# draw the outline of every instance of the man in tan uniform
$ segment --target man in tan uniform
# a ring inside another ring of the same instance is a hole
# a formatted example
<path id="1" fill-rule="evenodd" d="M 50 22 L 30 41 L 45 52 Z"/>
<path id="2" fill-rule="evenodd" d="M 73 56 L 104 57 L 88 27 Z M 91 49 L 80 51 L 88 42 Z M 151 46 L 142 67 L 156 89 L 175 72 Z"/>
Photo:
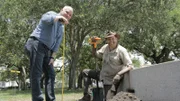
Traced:
<path id="1" fill-rule="evenodd" d="M 126 73 L 130 70 L 132 69 L 132 62 L 126 49 L 122 46 L 118 44 L 118 39 L 121 37 L 115 32 L 108 32 L 106 36 L 105 35 L 106 43 L 108 43 L 103 46 L 97 51 L 96 50 L 93 45 L 92 51 L 93 55 L 101 59 L 102 59 L 102 67 L 100 73 L 100 80 L 103 81 L 104 86 L 105 100 L 106 101 L 112 98 L 112 96 L 116 94 L 117 88 L 119 86 L 120 82 L 120 80 L 123 76 Z M 94 76 L 96 77 L 99 74 L 94 70 L 87 69 L 83 70 L 83 77 L 85 82 L 84 83 L 85 88 L 84 90 L 84 94 L 83 98 L 78 101 L 90 101 L 90 96 L 87 91 L 89 86 L 91 82 L 89 81 L 91 78 L 95 79 Z M 90 79 L 86 80 L 87 76 Z M 92 40 L 95 41 L 97 40 L 93 40 L 93 37 Z"/>
<path id="2" fill-rule="evenodd" d="M 106 44 L 103 46 L 96 52 L 94 50 L 94 55 L 102 59 L 102 66 L 100 74 L 100 80 L 102 80 L 104 85 L 105 99 L 110 99 L 110 97 L 106 95 L 110 92 L 112 92 L 111 89 L 112 85 L 113 85 L 117 86 L 117 82 L 118 84 L 124 73 L 125 73 L 132 69 L 132 62 L 128 53 L 126 49 L 122 46 L 118 44 L 118 39 L 121 37 L 115 32 L 108 32 L 106 36 L 105 37 L 107 44 Z"/>

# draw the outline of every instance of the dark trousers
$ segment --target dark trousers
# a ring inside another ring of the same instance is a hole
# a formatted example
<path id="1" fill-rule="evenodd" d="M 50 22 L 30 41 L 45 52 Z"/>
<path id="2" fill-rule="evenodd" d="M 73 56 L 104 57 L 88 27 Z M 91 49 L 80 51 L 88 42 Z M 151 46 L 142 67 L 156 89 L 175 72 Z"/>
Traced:
<path id="1" fill-rule="evenodd" d="M 105 101 L 109 101 L 108 100 L 113 98 L 113 96 L 115 96 L 117 92 L 118 88 L 119 87 L 121 82 L 123 81 L 121 80 L 125 77 L 122 77 L 119 81 L 119 82 L 114 83 L 111 85 L 104 85 L 105 99 Z"/>
<path id="2" fill-rule="evenodd" d="M 104 85 L 104 98 L 105 98 L 105 101 L 106 101 L 112 98 L 112 96 L 115 95 L 111 92 L 111 87 L 112 85 Z M 113 94 L 113 95 L 112 95 Z"/>
<path id="3" fill-rule="evenodd" d="M 55 101 L 54 86 L 55 77 L 55 73 L 52 63 L 50 66 L 49 64 L 51 53 L 51 51 L 42 43 L 35 38 L 31 37 L 33 38 L 29 38 L 25 46 L 25 50 L 27 53 L 30 59 L 30 78 L 32 93 L 32 101 L 43 101 L 44 99 L 42 94 L 40 82 L 42 75 L 43 71 L 45 75 L 45 93 L 46 101 Z"/>
<path id="4" fill-rule="evenodd" d="M 82 74 L 84 82 L 84 88 L 85 86 L 84 91 L 84 95 L 88 94 L 88 89 L 89 85 L 93 84 L 92 83 L 91 78 L 97 80 L 99 80 L 99 77 L 100 71 L 96 70 L 86 69 L 84 69 L 82 73 L 83 75 Z"/>

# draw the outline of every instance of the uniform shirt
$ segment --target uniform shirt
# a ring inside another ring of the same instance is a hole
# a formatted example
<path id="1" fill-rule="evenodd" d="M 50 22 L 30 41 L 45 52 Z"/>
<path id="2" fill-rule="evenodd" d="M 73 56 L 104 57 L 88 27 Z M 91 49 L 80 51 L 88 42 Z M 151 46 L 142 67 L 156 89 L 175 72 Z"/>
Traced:
<path id="1" fill-rule="evenodd" d="M 102 69 L 100 73 L 100 79 L 103 80 L 104 84 L 107 85 L 111 85 L 112 83 L 112 81 L 115 75 L 120 71 L 125 68 L 127 68 L 127 64 L 128 65 L 132 64 L 132 62 L 126 49 L 120 45 L 116 46 L 118 47 L 111 51 L 110 52 L 108 45 L 109 44 L 105 44 L 101 49 L 96 52 L 97 57 L 102 58 Z"/>
<path id="2" fill-rule="evenodd" d="M 59 22 L 54 22 L 55 17 L 59 14 L 58 13 L 51 11 L 48 12 L 42 15 L 41 19 L 40 19 L 39 23 L 35 29 L 30 36 L 34 36 L 35 37 L 41 42 L 47 46 L 48 48 L 54 52 L 56 52 L 57 51 L 62 40 L 63 34 L 63 29 L 64 25 L 61 22 L 57 21 Z"/>

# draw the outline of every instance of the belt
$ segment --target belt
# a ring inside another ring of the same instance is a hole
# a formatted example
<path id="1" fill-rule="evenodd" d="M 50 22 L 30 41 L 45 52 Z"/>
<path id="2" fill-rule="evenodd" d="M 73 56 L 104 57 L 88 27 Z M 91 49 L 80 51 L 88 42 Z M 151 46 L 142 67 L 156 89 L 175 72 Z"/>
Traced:
<path id="1" fill-rule="evenodd" d="M 38 40 L 39 39 L 34 36 L 33 36 L 28 37 L 34 40 Z"/>
<path id="2" fill-rule="evenodd" d="M 39 41 L 41 44 L 41 46 L 42 44 L 44 48 L 45 47 L 50 53 L 51 55 L 52 52 L 46 45 L 38 40 L 39 39 L 34 36 L 30 36 L 29 38 L 31 38 L 31 39 Z M 49 54 L 49 53 L 48 52 L 48 54 Z"/>

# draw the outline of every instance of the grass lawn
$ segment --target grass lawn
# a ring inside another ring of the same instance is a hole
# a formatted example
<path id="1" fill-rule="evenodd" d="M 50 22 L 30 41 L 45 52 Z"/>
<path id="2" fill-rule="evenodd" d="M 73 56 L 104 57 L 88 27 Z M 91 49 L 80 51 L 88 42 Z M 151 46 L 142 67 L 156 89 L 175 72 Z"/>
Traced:
<path id="1" fill-rule="evenodd" d="M 1 89 L 0 92 L 0 101 L 32 101 L 31 98 L 31 92 L 30 90 L 22 91 L 17 91 L 19 90 L 12 88 L 14 89 Z M 56 99 L 56 101 L 76 101 L 82 97 L 83 95 L 83 94 L 82 90 L 66 90 L 66 89 L 64 90 L 63 99 L 62 98 L 62 93 L 61 89 L 55 89 Z M 43 93 L 44 95 L 44 90 Z"/>

